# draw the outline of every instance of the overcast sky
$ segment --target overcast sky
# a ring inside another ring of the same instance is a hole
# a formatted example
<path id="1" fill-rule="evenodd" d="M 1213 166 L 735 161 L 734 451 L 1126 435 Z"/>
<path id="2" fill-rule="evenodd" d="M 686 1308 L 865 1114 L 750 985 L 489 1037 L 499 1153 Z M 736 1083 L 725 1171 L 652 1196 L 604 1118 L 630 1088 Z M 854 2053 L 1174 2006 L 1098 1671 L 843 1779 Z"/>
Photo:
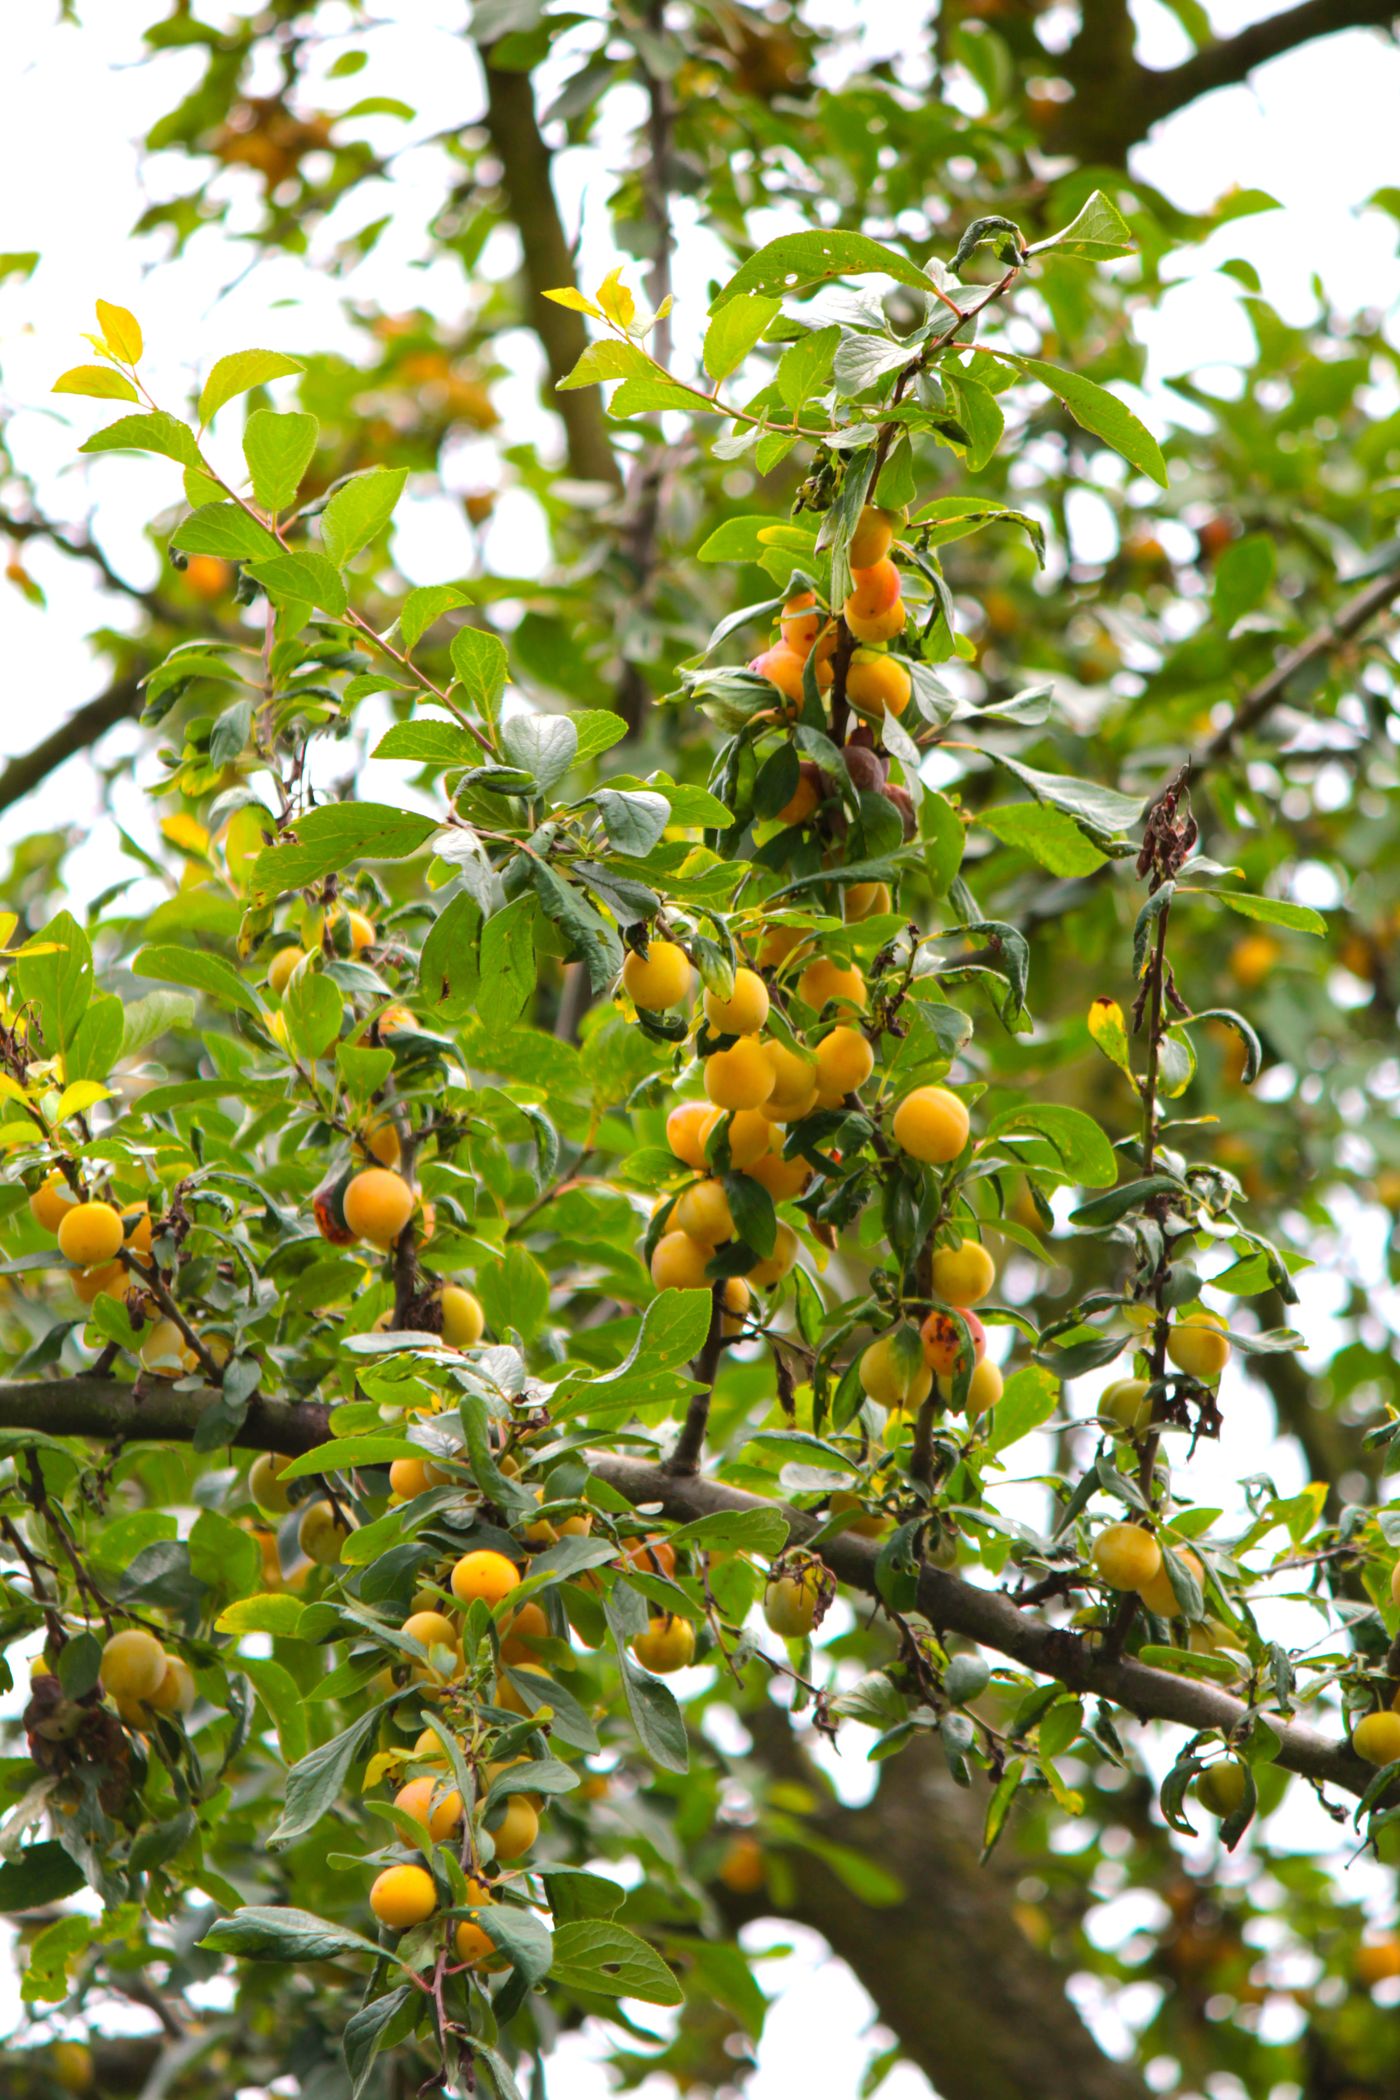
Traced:
<path id="1" fill-rule="evenodd" d="M 30 283 L 0 286 L 0 409 L 12 418 L 11 443 L 55 517 L 85 518 L 124 573 L 150 582 L 157 560 L 140 527 L 178 492 L 166 462 L 110 457 L 88 481 L 72 468 L 74 445 L 106 419 L 102 405 L 53 399 L 47 389 L 59 371 L 83 358 L 96 295 L 134 307 L 144 324 L 158 393 L 173 402 L 218 354 L 255 343 L 296 351 L 346 342 L 338 307 L 345 293 L 390 312 L 417 303 L 450 316 L 461 295 L 454 264 L 416 270 L 405 247 L 387 238 L 347 286 L 292 258 L 263 263 L 226 292 L 247 256 L 219 232 L 202 233 L 176 265 L 128 236 L 144 204 L 178 183 L 169 160 L 141 164 L 141 132 L 183 92 L 196 59 L 140 68 L 140 33 L 161 11 L 154 0 L 84 0 L 82 31 L 57 25 L 57 0 L 12 0 L 4 20 L 10 115 L 0 134 L 5 249 L 40 249 L 43 260 Z M 1242 256 L 1259 268 L 1267 296 L 1298 321 L 1311 312 L 1314 270 L 1338 304 L 1394 309 L 1400 293 L 1394 218 L 1362 206 L 1376 188 L 1394 180 L 1400 51 L 1360 31 L 1308 47 L 1170 121 L 1135 155 L 1135 169 L 1181 206 L 1202 207 L 1234 184 L 1270 191 L 1281 210 L 1234 223 L 1182 262 L 1182 283 L 1143 325 L 1155 381 L 1198 365 L 1202 343 L 1222 362 L 1248 354 L 1238 289 L 1218 265 Z M 0 582 L 0 658 L 6 668 L 0 759 L 26 749 L 104 683 L 84 634 L 124 613 L 96 596 L 83 568 L 38 545 L 24 559 L 50 598 L 44 615 Z M 782 1996 L 771 2017 L 751 2100 L 780 2100 L 809 2078 L 825 2100 L 853 2097 L 869 2051 L 867 2001 L 844 1969 L 820 1957 L 816 1939 L 786 1926 L 754 1931 L 753 1944 L 793 1941 L 796 1955 L 759 1973 Z M 370 119 L 362 133 L 386 151 L 459 119 L 478 102 L 459 0 L 402 0 L 407 27 L 353 37 L 373 53 L 369 74 L 328 85 L 326 107 L 345 107 L 363 91 L 404 96 L 419 112 L 411 127 Z M 1259 1394 L 1239 1379 L 1228 1391 L 1226 1438 L 1198 1454 L 1191 1479 L 1199 1498 L 1232 1504 L 1239 1475 L 1257 1470 L 1271 1415 Z M 412 581 L 444 580 L 465 571 L 469 551 L 458 504 L 423 490 L 404 511 L 395 556 Z M 866 11 L 854 0 L 820 0 L 817 18 L 840 25 L 867 18 L 832 70 L 921 47 L 922 9 L 902 3 Z M 569 153 L 560 176 L 567 212 L 583 227 L 583 282 L 591 285 L 613 264 L 602 201 L 608 186 L 595 153 Z M 37 798 L 0 820 L 0 842 L 46 823 L 95 821 L 99 804 L 90 770 L 80 760 L 51 778 Z M 686 231 L 676 329 L 679 357 L 692 357 L 703 322 L 697 292 L 719 255 Z M 550 2082 L 572 2100 L 598 2100 L 610 2088 L 588 2038 L 571 2041 Z M 1170 65 L 1186 53 L 1184 33 L 1166 8 L 1148 0 L 1136 8 L 1146 61 Z M 408 151 L 396 163 L 397 202 L 432 208 L 441 175 L 434 155 Z M 520 335 L 517 376 L 497 394 L 509 421 L 534 418 L 534 344 Z M 110 833 L 94 837 L 76 858 L 75 882 L 90 895 L 113 877 Z M 1309 1288 L 1303 1324 L 1325 1346 L 1340 1290 L 1323 1275 Z M 1091 1928 L 1108 1945 L 1145 1920 L 1141 1905 L 1105 1903 Z M 1298 1845 L 1326 1844 L 1331 1830 L 1291 1792 L 1289 1834 Z M 453 455 L 453 489 L 496 478 L 488 447 Z M 1109 2046 L 1122 2046 L 1122 2024 L 1087 1981 L 1079 1995 Z M 869 1781 L 855 1739 L 844 1755 L 843 1791 L 859 1796 Z M 524 509 L 504 509 L 514 566 L 534 527 Z M 1274 10 L 1230 1 L 1213 15 L 1226 31 Z M 919 2074 L 900 2069 L 882 2090 L 889 2100 L 929 2093 Z M 118 795 L 123 819 L 146 828 L 139 782 L 127 780 Z M 352 228 L 340 215 L 316 240 L 312 261 Z M 0 1975 L 0 2033 L 19 2016 L 7 1979 Z M 1274 1452 L 1280 1482 L 1302 1484 L 1292 1452 Z M 1122 2003 L 1135 2021 L 1152 2010 L 1142 1986 Z M 135 747 L 133 731 L 115 731 L 103 755 Z M 358 199 L 354 224 L 377 216 L 383 200 Z M 1160 423 L 1169 405 L 1154 384 L 1146 413 Z M 509 266 L 503 242 L 485 257 L 491 271 Z M 1269 2020 L 1297 2018 L 1276 2000 Z"/>

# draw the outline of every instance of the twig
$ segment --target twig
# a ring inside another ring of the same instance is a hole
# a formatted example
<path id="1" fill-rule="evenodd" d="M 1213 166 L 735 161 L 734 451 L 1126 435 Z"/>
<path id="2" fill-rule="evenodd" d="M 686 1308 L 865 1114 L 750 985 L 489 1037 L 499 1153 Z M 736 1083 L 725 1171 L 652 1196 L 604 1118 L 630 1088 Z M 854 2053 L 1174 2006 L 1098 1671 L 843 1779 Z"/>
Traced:
<path id="1" fill-rule="evenodd" d="M 691 1398 L 681 1431 L 666 1465 L 666 1472 L 677 1475 L 695 1474 L 699 1470 L 708 1423 L 710 1404 L 723 1341 L 723 1282 L 712 1285 L 710 1326 L 704 1344 L 694 1366 L 694 1374 L 702 1389 Z"/>

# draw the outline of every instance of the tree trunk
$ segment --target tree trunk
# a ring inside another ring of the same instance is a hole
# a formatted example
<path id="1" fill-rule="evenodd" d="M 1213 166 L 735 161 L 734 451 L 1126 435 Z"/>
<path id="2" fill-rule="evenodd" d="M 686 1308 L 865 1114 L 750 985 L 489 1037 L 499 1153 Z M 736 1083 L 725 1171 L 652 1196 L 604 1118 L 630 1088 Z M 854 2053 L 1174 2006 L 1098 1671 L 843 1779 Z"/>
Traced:
<path id="1" fill-rule="evenodd" d="M 870 1805 L 852 1811 L 829 1799 L 810 1821 L 815 1833 L 859 1852 L 894 1876 L 907 1892 L 896 1906 L 863 1906 L 816 1854 L 794 1846 L 783 1854 L 797 1892 L 782 1914 L 815 1929 L 858 1978 L 910 2061 L 923 2071 L 943 2100 L 1146 2100 L 1147 2089 L 1133 2068 L 1105 2056 L 1068 1999 L 1064 1966 L 1028 1941 L 1014 1913 L 1015 1879 L 1029 1865 L 1024 1854 L 980 1862 L 982 1795 L 958 1788 L 932 1744 L 912 1747 L 882 1765 L 879 1789 Z M 766 1770 L 823 1786 L 795 1745 L 786 1722 L 772 1709 L 747 1719 Z M 762 1899 L 743 1907 L 749 1917 L 764 1914 Z"/>

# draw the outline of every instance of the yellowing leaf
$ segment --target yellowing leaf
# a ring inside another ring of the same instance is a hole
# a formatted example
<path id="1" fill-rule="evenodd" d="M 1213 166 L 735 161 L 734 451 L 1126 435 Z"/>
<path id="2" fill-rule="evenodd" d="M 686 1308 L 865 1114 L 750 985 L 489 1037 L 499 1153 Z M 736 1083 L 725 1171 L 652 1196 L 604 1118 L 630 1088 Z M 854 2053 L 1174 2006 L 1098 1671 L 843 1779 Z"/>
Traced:
<path id="1" fill-rule="evenodd" d="M 1119 1003 L 1110 997 L 1099 996 L 1092 1002 L 1086 1019 L 1090 1036 L 1102 1053 L 1116 1066 L 1131 1077 L 1131 1069 L 1128 1041 L 1123 1013 Z"/>
<path id="2" fill-rule="evenodd" d="M 382 1751 L 372 1756 L 367 1765 L 361 1787 L 362 1793 L 370 1793 L 388 1774 L 397 1772 L 403 1761 L 403 1751 Z"/>
<path id="3" fill-rule="evenodd" d="M 70 393 L 95 398 L 138 402 L 139 395 L 129 379 L 105 365 L 81 365 L 72 368 L 60 376 L 51 389 L 55 392 Z"/>
<path id="4" fill-rule="evenodd" d="M 142 355 L 143 345 L 142 331 L 134 315 L 124 308 L 98 299 L 96 306 L 98 322 L 107 345 L 126 363 L 135 365 Z"/>
<path id="5" fill-rule="evenodd" d="M 75 1081 L 66 1087 L 58 1102 L 53 1119 L 55 1125 L 60 1125 L 72 1117 L 82 1113 L 100 1101 L 111 1097 L 111 1090 L 94 1080 L 85 1079 Z"/>
<path id="6" fill-rule="evenodd" d="M 8 950 L 11 938 L 18 924 L 18 915 L 10 912 L 0 912 L 0 950 Z"/>
<path id="7" fill-rule="evenodd" d="M 12 1100 L 22 1104 L 27 1103 L 30 1098 L 25 1088 L 9 1074 L 0 1072 L 0 1097 Z"/>
<path id="8" fill-rule="evenodd" d="M 622 281 L 621 266 L 612 270 L 598 288 L 595 297 L 604 316 L 615 324 L 625 329 L 630 327 L 636 316 L 636 301 L 631 291 Z"/>
<path id="9" fill-rule="evenodd" d="M 551 301 L 571 310 L 587 314 L 595 318 L 603 318 L 602 310 L 592 301 L 572 286 L 545 291 L 543 296 Z"/>
<path id="10" fill-rule="evenodd" d="M 202 855 L 207 854 L 209 843 L 209 834 L 206 828 L 194 818 L 186 813 L 177 813 L 162 820 L 160 828 L 167 840 L 181 850 Z"/>

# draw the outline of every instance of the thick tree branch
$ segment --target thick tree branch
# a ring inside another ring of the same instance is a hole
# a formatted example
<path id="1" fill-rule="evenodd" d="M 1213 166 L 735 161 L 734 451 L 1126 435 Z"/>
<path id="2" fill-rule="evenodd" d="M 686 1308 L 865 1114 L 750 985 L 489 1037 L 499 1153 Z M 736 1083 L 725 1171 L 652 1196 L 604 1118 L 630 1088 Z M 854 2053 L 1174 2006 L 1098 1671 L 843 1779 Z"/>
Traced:
<path id="1" fill-rule="evenodd" d="M 485 125 L 500 166 L 510 217 L 520 238 L 528 320 L 544 348 L 551 386 L 549 402 L 564 424 L 570 475 L 620 488 L 622 475 L 609 440 L 599 390 L 588 387 L 560 394 L 553 391 L 585 351 L 587 337 L 581 316 L 546 299 L 545 292 L 574 282 L 574 264 L 552 187 L 550 151 L 539 126 L 530 74 L 494 68 L 487 50 L 480 52 L 486 91 Z"/>
<path id="2" fill-rule="evenodd" d="M 11 760 L 0 773 L 0 811 L 13 806 L 35 790 L 46 777 L 73 756 L 91 746 L 104 733 L 119 722 L 136 717 L 142 705 L 139 677 L 135 675 L 117 681 L 105 691 L 83 706 L 32 749 Z"/>
<path id="3" fill-rule="evenodd" d="M 165 1381 L 151 1380 L 137 1386 L 95 1377 L 79 1376 L 31 1381 L 0 1381 L 0 1429 L 36 1429 L 55 1436 L 79 1436 L 105 1441 L 190 1441 L 202 1412 L 220 1397 L 213 1388 L 177 1388 Z M 329 1409 L 318 1403 L 284 1401 L 255 1396 L 235 1442 L 242 1447 L 294 1457 L 329 1438 Z"/>
<path id="4" fill-rule="evenodd" d="M 881 1764 L 878 1793 L 861 1809 L 845 1808 L 830 1792 L 830 1782 L 802 1754 L 786 1717 L 769 1706 L 744 1716 L 765 1774 L 816 1795 L 820 1805 L 802 1819 L 804 1829 L 884 1866 L 905 1890 L 898 1903 L 877 1907 L 855 1902 L 820 1850 L 796 1844 L 782 1848 L 784 1890 L 780 1907 L 762 1896 L 737 1901 L 721 1887 L 714 1895 L 732 1925 L 774 1912 L 814 1927 L 861 1982 L 908 2057 L 945 2100 L 1146 2100 L 1147 2089 L 1134 2067 L 1105 2056 L 1067 1997 L 1068 1966 L 1027 1939 L 1017 1919 L 1018 1882 L 1029 1862 L 1005 1848 L 984 1864 L 980 1856 L 985 1797 L 958 1787 L 938 1756 L 900 1755 Z M 938 1989 L 929 1989 L 931 1960 L 937 1964 Z"/>
<path id="5" fill-rule="evenodd" d="M 1094 0 L 1083 8 L 1081 30 L 1061 64 L 1076 90 L 1074 101 L 1064 104 L 1045 131 L 1045 143 L 1052 152 L 1071 154 L 1080 159 L 1122 164 L 1132 146 L 1145 138 L 1153 125 L 1216 89 L 1242 83 L 1256 68 L 1312 41 L 1353 28 L 1388 28 L 1397 15 L 1395 0 L 1308 0 L 1250 25 L 1233 36 L 1209 44 L 1176 67 L 1158 71 L 1141 66 L 1120 34 L 1104 35 L 1105 16 L 1118 23 L 1128 15 L 1120 0 Z"/>
<path id="6" fill-rule="evenodd" d="M 1027 1616 L 1006 1597 L 925 1565 L 920 1571 L 918 1609 L 939 1631 L 959 1634 L 1071 1688 L 1106 1698 L 1144 1719 L 1160 1719 L 1195 1730 L 1233 1731 L 1245 1724 L 1249 1712 L 1241 1700 L 1207 1685 L 1144 1666 L 1130 1658 L 1110 1659 L 1079 1635 Z M 0 1382 L 0 1426 L 98 1438 L 189 1441 L 202 1412 L 219 1396 L 211 1389 L 177 1391 L 165 1385 L 140 1389 L 104 1379 L 78 1377 Z M 779 1509 L 789 1522 L 791 1543 L 806 1543 L 820 1526 L 820 1519 L 698 1476 L 671 1474 L 663 1463 L 599 1451 L 590 1460 L 594 1472 L 635 1506 L 683 1523 L 709 1513 Z M 1269 1715 L 1280 1742 L 1277 1761 L 1284 1769 L 1360 1796 L 1373 1774 L 1344 1743 Z M 292 1456 L 312 1448 L 328 1436 L 328 1411 L 318 1403 L 294 1403 L 256 1398 L 235 1440 L 238 1445 Z M 877 1544 L 847 1532 L 815 1548 L 839 1580 L 874 1597 Z"/>
<path id="7" fill-rule="evenodd" d="M 1155 122 L 1216 89 L 1240 83 L 1256 68 L 1312 41 L 1353 28 L 1388 28 L 1397 16 L 1395 0 L 1303 0 L 1301 4 L 1251 24 L 1229 38 L 1209 45 L 1167 72 L 1146 72 L 1143 91 L 1149 113 L 1147 123 Z"/>

